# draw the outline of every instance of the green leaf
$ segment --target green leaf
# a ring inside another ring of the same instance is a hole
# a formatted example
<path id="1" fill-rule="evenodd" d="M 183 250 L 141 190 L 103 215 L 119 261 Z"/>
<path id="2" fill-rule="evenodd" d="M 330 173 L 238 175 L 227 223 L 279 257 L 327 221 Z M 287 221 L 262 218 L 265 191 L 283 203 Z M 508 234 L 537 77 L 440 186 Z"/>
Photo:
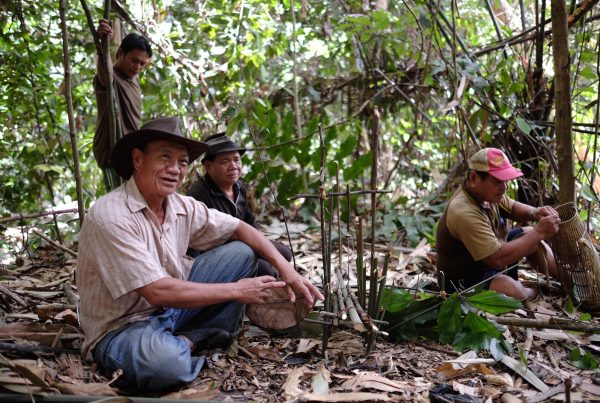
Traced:
<path id="1" fill-rule="evenodd" d="M 566 301 L 565 306 L 564 308 L 567 313 L 572 314 L 574 311 L 574 305 L 572 300 L 569 296 Z"/>
<path id="2" fill-rule="evenodd" d="M 500 314 L 510 312 L 522 308 L 521 302 L 516 299 L 494 291 L 492 290 L 486 290 L 486 291 L 470 296 L 466 298 L 467 302 L 478 309 L 493 314 Z"/>
<path id="3" fill-rule="evenodd" d="M 462 329 L 462 313 L 460 300 L 457 294 L 453 293 L 450 297 L 446 299 L 440 308 L 440 313 L 438 317 L 438 326 L 440 333 L 439 339 L 441 343 L 447 344 L 451 342 L 459 331 Z"/>
<path id="4" fill-rule="evenodd" d="M 432 297 L 424 300 L 414 301 L 404 308 L 396 312 L 391 312 L 387 311 L 383 319 L 389 323 L 384 329 L 389 332 L 391 339 L 402 340 L 410 340 L 418 338 L 428 337 L 432 339 L 438 338 L 436 324 L 439 312 L 438 306 L 441 305 L 442 299 L 439 297 Z"/>
<path id="5" fill-rule="evenodd" d="M 518 352 L 519 357 L 521 362 L 524 367 L 527 367 L 527 358 L 525 354 L 525 351 L 519 347 Z"/>
<path id="6" fill-rule="evenodd" d="M 600 203 L 600 199 L 593 188 L 588 184 L 584 184 L 582 187 L 581 192 L 581 196 L 588 201 L 596 203 Z"/>
<path id="7" fill-rule="evenodd" d="M 599 367 L 599 364 L 597 358 L 589 352 L 584 350 L 580 347 L 575 347 L 570 353 L 569 358 L 572 363 L 578 368 L 583 369 L 595 369 Z"/>
<path id="8" fill-rule="evenodd" d="M 471 349 L 475 351 L 479 351 L 490 348 L 491 341 L 494 339 L 503 339 L 502 335 L 490 321 L 471 312 L 468 312 L 464 320 L 462 331 L 457 334 L 452 344 L 455 350 L 459 351 L 463 351 L 466 349 Z M 501 346 L 506 347 L 506 343 Z"/>
<path id="9" fill-rule="evenodd" d="M 348 22 L 365 27 L 369 27 L 371 24 L 371 20 L 368 16 L 364 15 L 354 15 L 356 16 L 352 16 L 348 17 Z"/>
<path id="10" fill-rule="evenodd" d="M 592 318 L 590 313 L 582 313 L 579 318 L 580 321 L 584 321 L 587 322 L 591 321 L 591 317 Z"/>
<path id="11" fill-rule="evenodd" d="M 373 21 L 373 28 L 377 30 L 384 30 L 388 28 L 390 24 L 390 15 L 387 11 L 383 10 L 378 10 L 372 13 Z"/>
<path id="12" fill-rule="evenodd" d="M 372 152 L 370 151 L 363 155 L 353 162 L 351 166 L 345 168 L 343 176 L 345 180 L 350 180 L 358 178 L 371 164 L 372 158 Z"/>
<path id="13" fill-rule="evenodd" d="M 397 312 L 405 308 L 415 301 L 414 300 L 410 293 L 406 290 L 402 289 L 392 289 L 384 288 L 382 300 L 382 306 L 385 307 L 388 312 Z"/>
<path id="14" fill-rule="evenodd" d="M 514 122 L 518 125 L 517 126 L 522 132 L 526 134 L 531 134 L 532 130 L 538 129 L 536 130 L 542 129 L 542 127 L 534 124 L 527 120 L 521 117 L 517 117 Z"/>
<path id="15" fill-rule="evenodd" d="M 596 71 L 589 66 L 587 66 L 579 70 L 579 75 L 582 77 L 592 81 L 597 79 Z"/>

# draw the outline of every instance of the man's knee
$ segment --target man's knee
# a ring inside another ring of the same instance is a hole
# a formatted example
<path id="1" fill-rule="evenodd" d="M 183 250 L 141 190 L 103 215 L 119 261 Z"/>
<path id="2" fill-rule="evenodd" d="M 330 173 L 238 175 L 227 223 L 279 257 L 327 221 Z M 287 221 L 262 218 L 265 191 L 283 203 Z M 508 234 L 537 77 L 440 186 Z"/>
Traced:
<path id="1" fill-rule="evenodd" d="M 515 280 L 510 277 L 506 275 L 501 274 L 496 277 L 491 281 L 490 285 L 490 289 L 520 300 L 531 298 L 535 293 L 534 291 L 530 289 L 523 286 L 519 281 Z"/>
<path id="2" fill-rule="evenodd" d="M 147 389 L 153 391 L 163 391 L 193 381 L 196 377 L 202 367 L 204 358 L 200 357 L 192 358 L 190 350 L 182 339 L 182 343 L 177 342 L 171 343 L 163 343 L 160 349 L 153 349 L 152 354 L 141 354 L 139 358 L 133 375 L 134 381 L 138 389 Z"/>
<path id="3" fill-rule="evenodd" d="M 238 253 L 249 259 L 255 259 L 255 253 L 253 249 L 248 245 L 245 243 L 241 241 L 234 241 L 230 243 L 235 247 L 236 254 L 237 253 Z"/>

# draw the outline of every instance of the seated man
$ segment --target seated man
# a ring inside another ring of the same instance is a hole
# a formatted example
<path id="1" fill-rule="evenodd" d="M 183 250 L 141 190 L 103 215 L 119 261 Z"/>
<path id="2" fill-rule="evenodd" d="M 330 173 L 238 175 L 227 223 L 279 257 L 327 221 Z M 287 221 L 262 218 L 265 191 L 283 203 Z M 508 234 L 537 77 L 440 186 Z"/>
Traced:
<path id="1" fill-rule="evenodd" d="M 560 220 L 557 212 L 550 206 L 537 208 L 512 200 L 505 194 L 510 180 L 522 176 L 522 172 L 513 167 L 504 153 L 500 150 L 493 148 L 484 148 L 473 155 L 468 162 L 469 171 L 466 180 L 451 198 L 440 220 L 436 234 L 437 268 L 445 273 L 445 285 L 447 293 L 465 289 L 486 280 L 490 280 L 488 288 L 521 300 L 536 296 L 536 290 L 525 287 L 518 282 L 516 270 L 509 275 L 500 273 L 509 265 L 524 257 L 528 258 L 532 268 L 544 273 L 546 266 L 551 276 L 557 278 L 557 267 L 551 250 L 543 241 L 557 233 Z M 512 230 L 520 235 L 507 240 L 508 230 L 506 217 L 518 222 L 537 221 L 534 227 L 526 227 Z M 537 248 L 541 243 L 543 253 Z"/>
<path id="2" fill-rule="evenodd" d="M 258 229 L 256 218 L 249 208 L 244 187 L 240 179 L 242 168 L 241 156 L 245 153 L 246 149 L 238 146 L 223 133 L 207 137 L 206 142 L 209 147 L 201 159 L 205 171 L 205 175 L 192 184 L 187 194 L 204 203 L 210 208 L 214 208 L 237 218 Z M 267 260 L 259 257 L 257 269 L 258 275 L 269 275 L 277 278 L 277 272 Z M 290 248 L 279 242 L 272 241 L 273 245 L 287 261 L 292 261 L 292 252 Z M 192 249 L 187 252 L 194 258 L 201 252 Z"/>
<path id="3" fill-rule="evenodd" d="M 176 190 L 185 177 L 189 164 L 206 150 L 206 144 L 182 136 L 177 118 L 157 118 L 119 139 L 112 153 L 112 160 L 117 171 L 127 182 L 97 201 L 86 216 L 80 233 L 76 280 L 81 299 L 80 318 L 85 337 L 82 347 L 83 356 L 93 360 L 109 375 L 122 369 L 121 385 L 149 391 L 162 391 L 194 380 L 204 365 L 204 357 L 193 355 L 195 351 L 206 348 L 223 347 L 231 343 L 241 324 L 244 304 L 263 304 L 273 288 L 285 288 L 290 299 L 295 301 L 295 292 L 306 299 L 306 304 L 312 306 L 314 299 L 323 299 L 322 294 L 309 280 L 298 274 L 261 233 L 244 222 L 206 206 L 190 197 L 177 194 Z M 255 277 L 255 252 L 267 259 L 279 272 L 281 282 L 270 276 Z M 188 245 L 207 251 L 192 262 L 185 254 Z"/>

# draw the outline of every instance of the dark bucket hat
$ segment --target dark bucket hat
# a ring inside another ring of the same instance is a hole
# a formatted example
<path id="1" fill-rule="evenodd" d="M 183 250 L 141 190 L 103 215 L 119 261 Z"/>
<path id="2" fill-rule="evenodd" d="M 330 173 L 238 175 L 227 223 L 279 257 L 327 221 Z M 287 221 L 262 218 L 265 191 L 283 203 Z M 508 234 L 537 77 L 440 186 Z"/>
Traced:
<path id="1" fill-rule="evenodd" d="M 114 167 L 118 174 L 125 179 L 129 179 L 132 175 L 134 170 L 132 158 L 132 152 L 134 148 L 138 148 L 153 140 L 164 140 L 176 142 L 187 147 L 189 155 L 189 163 L 198 158 L 208 147 L 205 143 L 184 137 L 180 129 L 180 122 L 179 118 L 169 117 L 161 117 L 146 122 L 140 129 L 131 132 L 122 137 L 116 144 L 113 149 L 111 155 L 111 160 Z"/>
<path id="2" fill-rule="evenodd" d="M 218 133 L 207 138 L 205 141 L 208 147 L 204 155 L 202 155 L 201 161 L 203 162 L 208 158 L 221 153 L 238 151 L 241 156 L 247 151 L 246 148 L 240 147 L 234 142 L 224 133 Z"/>

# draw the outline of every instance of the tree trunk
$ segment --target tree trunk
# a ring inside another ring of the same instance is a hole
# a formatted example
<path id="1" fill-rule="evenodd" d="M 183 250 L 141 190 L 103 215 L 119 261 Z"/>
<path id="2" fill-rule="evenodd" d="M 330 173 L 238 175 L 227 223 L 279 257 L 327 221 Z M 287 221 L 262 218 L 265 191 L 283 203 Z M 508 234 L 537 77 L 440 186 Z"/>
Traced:
<path id="1" fill-rule="evenodd" d="M 122 134 L 117 132 L 117 124 L 115 102 L 115 97 L 113 93 L 113 72 L 112 68 L 109 64 L 110 41 L 106 40 L 103 44 L 103 51 L 101 55 L 99 55 L 103 64 L 106 76 L 106 92 L 109 108 L 109 121 L 110 143 L 111 151 Z M 111 0 L 105 0 L 104 5 L 104 19 L 109 20 L 110 16 Z"/>
<path id="2" fill-rule="evenodd" d="M 76 132 L 73 113 L 73 106 L 71 88 L 71 75 L 69 55 L 67 27 L 65 13 L 66 15 L 67 0 L 61 0 L 59 9 L 60 13 L 63 42 L 63 60 L 64 70 L 65 90 L 64 92 L 67 106 L 69 125 L 69 129 L 74 166 L 74 170 L 76 185 L 76 189 L 78 204 L 78 209 L 80 225 L 84 224 L 83 223 L 85 211 L 83 199 L 82 185 L 82 181 L 79 163 L 79 156 Z"/>
<path id="3" fill-rule="evenodd" d="M 559 170 L 558 174 L 559 184 L 559 193 L 558 198 L 560 203 L 575 202 L 575 191 L 573 151 L 571 104 L 570 79 L 570 62 L 568 42 L 568 27 L 566 7 L 564 0 L 551 0 L 552 34 L 553 57 L 555 74 L 555 121 Z"/>

